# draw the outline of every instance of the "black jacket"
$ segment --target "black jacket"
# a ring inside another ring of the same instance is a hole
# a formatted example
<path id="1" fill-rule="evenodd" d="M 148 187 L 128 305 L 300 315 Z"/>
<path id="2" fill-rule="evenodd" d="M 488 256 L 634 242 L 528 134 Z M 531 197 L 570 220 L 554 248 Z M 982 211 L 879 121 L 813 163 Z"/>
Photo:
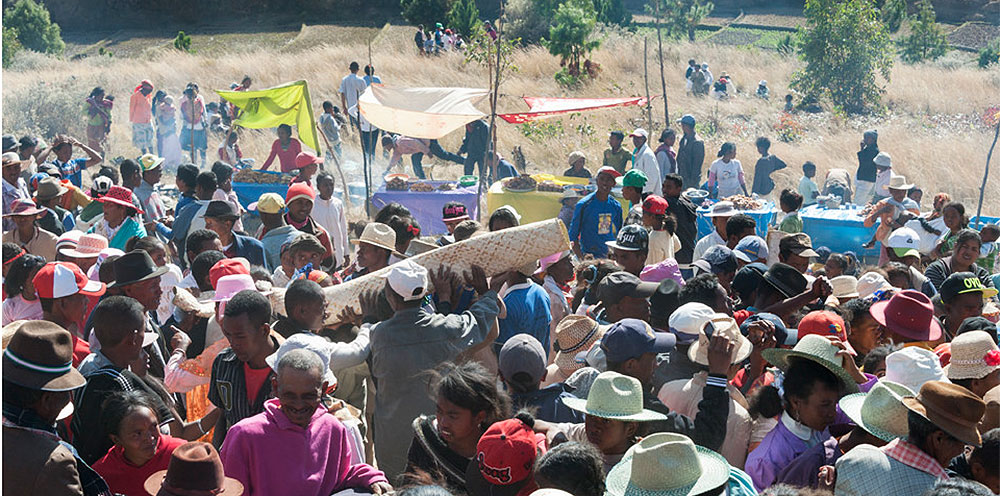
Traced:
<path id="1" fill-rule="evenodd" d="M 674 215 L 677 222 L 676 234 L 681 242 L 681 249 L 675 253 L 675 260 L 680 264 L 689 264 L 692 262 L 693 254 L 697 239 L 697 207 L 689 200 L 683 196 L 675 198 L 667 197 L 668 205 L 668 212 Z"/>
<path id="2" fill-rule="evenodd" d="M 877 175 L 877 170 L 873 160 L 879 153 L 879 149 L 877 145 L 872 145 L 864 148 L 857 153 L 859 165 L 856 176 L 856 179 L 860 181 L 875 182 Z"/>
<path id="3" fill-rule="evenodd" d="M 690 138 L 686 135 L 681 138 L 679 147 L 677 153 L 677 167 L 678 173 L 683 177 L 683 187 L 699 188 L 701 183 L 701 175 L 705 157 L 705 151 L 704 142 L 693 135 Z"/>
<path id="4" fill-rule="evenodd" d="M 661 403 L 651 391 L 644 391 L 644 408 L 667 415 L 666 420 L 641 423 L 642 435 L 658 432 L 671 432 L 686 435 L 696 444 L 715 451 L 720 449 L 726 436 L 726 425 L 729 412 L 728 402 L 729 394 L 725 388 L 709 384 L 704 388 L 702 400 L 698 404 L 698 413 L 694 419 L 670 411 L 668 407 Z"/>
<path id="5" fill-rule="evenodd" d="M 464 138 L 458 153 L 460 154 L 465 153 L 469 156 L 479 158 L 484 157 L 487 150 L 490 139 L 489 125 L 482 120 L 476 120 L 471 123 L 471 130 L 467 131 Z"/>

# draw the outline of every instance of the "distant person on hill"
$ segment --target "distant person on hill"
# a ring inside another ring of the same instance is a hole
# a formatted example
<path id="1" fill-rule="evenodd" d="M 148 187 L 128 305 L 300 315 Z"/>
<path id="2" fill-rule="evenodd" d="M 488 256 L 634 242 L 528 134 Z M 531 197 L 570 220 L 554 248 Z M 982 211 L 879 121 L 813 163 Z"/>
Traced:
<path id="1" fill-rule="evenodd" d="M 698 65 L 695 59 L 689 59 L 688 66 L 685 71 L 686 88 L 687 92 L 692 90 L 692 76 L 698 67 Z"/>
<path id="2" fill-rule="evenodd" d="M 819 191 L 817 186 L 813 179 L 816 173 L 816 165 L 808 161 L 802 165 L 803 176 L 800 180 L 798 188 L 798 192 L 803 198 L 803 205 L 808 206 L 816 203 L 816 199 L 819 195 Z"/>
<path id="3" fill-rule="evenodd" d="M 631 154 L 621 146 L 624 139 L 624 132 L 616 130 L 610 133 L 608 140 L 609 148 L 604 151 L 602 167 L 612 167 L 621 174 L 625 173 L 628 162 L 631 158 Z"/>
<path id="4" fill-rule="evenodd" d="M 295 159 L 302 150 L 300 141 L 292 137 L 292 129 L 290 125 L 286 124 L 282 124 L 278 126 L 277 133 L 278 138 L 273 142 L 270 153 L 260 170 L 268 170 L 276 157 L 279 159 L 281 172 L 288 173 L 296 170 L 295 163 Z"/>
<path id="5" fill-rule="evenodd" d="M 769 195 L 773 191 L 775 184 L 770 175 L 774 172 L 788 167 L 781 159 L 769 152 L 771 144 L 770 140 L 765 137 L 759 137 L 755 143 L 758 152 L 761 156 L 755 164 L 755 169 L 751 192 L 763 196 Z"/>
<path id="6" fill-rule="evenodd" d="M 655 154 L 660 171 L 660 177 L 662 178 L 669 174 L 677 173 L 677 165 L 676 154 L 673 148 L 676 142 L 676 132 L 672 129 L 665 129 L 661 134 L 659 140 L 661 144 L 655 149 Z"/>
<path id="7" fill-rule="evenodd" d="M 414 42 L 416 45 L 418 52 L 422 54 L 424 53 L 424 43 L 425 39 L 424 26 L 422 25 L 418 25 L 416 33 L 414 35 Z"/>
<path id="8" fill-rule="evenodd" d="M 323 112 L 319 118 L 319 126 L 325 137 L 328 145 L 328 149 L 325 153 L 327 159 L 332 159 L 334 155 L 339 159 L 342 158 L 342 150 L 340 133 L 341 129 L 346 122 L 338 107 L 334 106 L 331 101 L 323 101 Z"/>
<path id="9" fill-rule="evenodd" d="M 859 165 L 856 176 L 855 201 L 858 205 L 865 205 L 871 201 L 875 193 L 875 186 L 877 171 L 874 159 L 879 153 L 878 142 L 878 134 L 876 130 L 872 129 L 864 132 L 862 141 L 860 145 L 860 150 L 857 155 Z"/>
<path id="10" fill-rule="evenodd" d="M 372 84 L 382 84 L 382 80 L 379 76 L 375 75 L 375 70 L 373 66 L 369 64 L 365 66 L 364 71 L 365 75 L 363 79 L 368 87 Z"/>
<path id="11" fill-rule="evenodd" d="M 786 94 L 784 100 L 785 98 L 784 112 L 786 112 L 790 113 L 794 111 L 793 98 L 794 97 L 790 94 Z"/>
<path id="12" fill-rule="evenodd" d="M 181 163 L 182 159 L 182 153 L 179 140 L 177 133 L 177 122 L 176 118 L 178 110 L 174 104 L 174 98 L 169 95 L 164 95 L 162 102 L 158 104 L 156 116 L 157 134 L 157 142 L 159 153 L 164 159 L 164 165 L 170 168 L 175 167 Z"/>
<path id="13" fill-rule="evenodd" d="M 687 114 L 680 119 L 683 135 L 677 153 L 678 173 L 682 176 L 684 185 L 695 188 L 701 187 L 701 173 L 705 156 L 705 146 L 703 141 L 697 138 L 695 128 L 696 121 L 693 115 Z"/>
<path id="14" fill-rule="evenodd" d="M 705 95 L 708 91 L 708 81 L 705 72 L 703 72 L 700 66 L 696 66 L 690 76 L 691 92 L 695 95 Z"/>
<path id="15" fill-rule="evenodd" d="M 350 73 L 342 79 L 338 90 L 341 96 L 342 107 L 351 115 L 351 108 L 356 107 L 358 98 L 368 86 L 364 79 L 357 74 L 360 67 L 356 61 L 352 61 L 349 66 Z M 352 128 L 356 128 L 359 122 L 355 112 L 350 118 Z"/>
<path id="16" fill-rule="evenodd" d="M 745 183 L 744 172 L 740 161 L 736 159 L 736 145 L 730 142 L 725 142 L 717 154 L 719 158 L 711 164 L 709 171 L 708 186 L 710 192 L 713 187 L 717 187 L 717 198 L 724 198 L 742 193 L 749 196 Z"/>
<path id="17" fill-rule="evenodd" d="M 207 137 L 205 125 L 205 117 L 206 111 L 204 99 L 199 94 L 198 84 L 189 83 L 184 91 L 180 108 L 183 120 L 180 138 L 181 149 L 189 152 L 191 163 L 205 164 L 207 144 Z M 200 153 L 200 162 L 196 159 Z"/>
<path id="18" fill-rule="evenodd" d="M 756 96 L 765 100 L 769 100 L 769 89 L 767 85 L 767 80 L 761 80 L 757 88 L 756 92 Z"/>
<path id="19" fill-rule="evenodd" d="M 89 146 L 103 155 L 104 149 L 103 145 L 107 142 L 107 137 L 110 131 L 111 121 L 111 112 L 114 100 L 113 96 L 106 96 L 105 91 L 102 87 L 98 86 L 93 89 L 86 100 L 85 111 L 87 118 L 87 122 L 86 133 Z"/>
<path id="20" fill-rule="evenodd" d="M 153 147 L 154 131 L 151 123 L 152 113 L 152 98 L 153 84 L 148 80 L 143 80 L 135 89 L 130 99 L 129 114 L 129 120 L 132 124 L 132 140 L 134 145 L 139 148 L 142 154 L 153 153 Z"/>
<path id="21" fill-rule="evenodd" d="M 495 41 L 496 40 L 498 35 L 496 31 L 491 24 L 490 21 L 484 21 L 484 29 L 491 39 Z"/>

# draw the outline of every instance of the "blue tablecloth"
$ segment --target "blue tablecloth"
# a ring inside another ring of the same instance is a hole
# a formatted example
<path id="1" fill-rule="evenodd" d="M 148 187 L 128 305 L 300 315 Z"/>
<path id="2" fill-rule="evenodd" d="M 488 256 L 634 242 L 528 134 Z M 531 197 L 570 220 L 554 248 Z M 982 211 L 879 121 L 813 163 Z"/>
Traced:
<path id="1" fill-rule="evenodd" d="M 264 193 L 276 193 L 284 198 L 290 185 L 282 183 L 243 183 L 233 182 L 233 188 L 241 205 L 247 209 L 250 204 L 257 201 Z"/>
<path id="2" fill-rule="evenodd" d="M 869 228 L 864 227 L 863 222 L 864 218 L 860 216 L 860 207 L 850 208 L 843 206 L 839 209 L 833 210 L 817 205 L 811 205 L 800 210 L 800 217 L 803 222 L 803 231 L 810 235 L 814 248 L 825 246 L 835 253 L 843 253 L 847 251 L 854 251 L 859 257 L 876 259 L 879 255 L 879 245 L 871 249 L 863 249 L 862 245 L 870 240 L 875 232 L 877 225 Z"/>
<path id="3" fill-rule="evenodd" d="M 449 202 L 454 201 L 464 204 L 467 208 L 471 218 L 476 219 L 478 210 L 477 193 L 477 186 L 473 186 L 446 191 L 417 192 L 409 191 L 386 191 L 384 182 L 372 196 L 372 203 L 377 210 L 392 202 L 397 202 L 407 207 L 421 226 L 421 235 L 439 235 L 447 233 L 447 229 L 441 219 L 444 205 Z M 436 187 L 448 181 L 425 181 Z"/>
<path id="4" fill-rule="evenodd" d="M 753 217 L 757 224 L 756 231 L 758 236 L 766 239 L 768 228 L 769 225 L 776 220 L 779 211 L 772 202 L 767 202 L 761 209 L 750 211 L 741 211 L 739 212 Z M 710 208 L 700 206 L 697 210 L 697 217 L 698 239 L 709 235 L 714 229 L 711 220 L 707 215 L 710 211 Z"/>

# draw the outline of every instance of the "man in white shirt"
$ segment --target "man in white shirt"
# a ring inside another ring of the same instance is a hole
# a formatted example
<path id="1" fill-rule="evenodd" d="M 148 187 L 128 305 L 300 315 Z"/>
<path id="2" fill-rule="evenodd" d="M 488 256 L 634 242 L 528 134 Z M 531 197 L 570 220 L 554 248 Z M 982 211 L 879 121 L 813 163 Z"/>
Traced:
<path id="1" fill-rule="evenodd" d="M 348 226 L 342 201 L 334 196 L 334 190 L 335 180 L 331 173 L 324 171 L 318 175 L 316 180 L 319 196 L 315 200 L 311 216 L 313 220 L 325 229 L 328 233 L 333 247 L 336 267 L 346 266 L 350 261 L 348 238 Z"/>
<path id="2" fill-rule="evenodd" d="M 699 260 L 710 247 L 717 245 L 727 245 L 726 224 L 730 218 L 737 213 L 734 204 L 728 201 L 722 201 L 714 204 L 710 212 L 706 215 L 711 221 L 714 227 L 711 233 L 698 241 L 695 247 L 692 260 Z"/>
<path id="3" fill-rule="evenodd" d="M 351 62 L 349 67 L 350 73 L 342 79 L 338 90 L 341 95 L 342 108 L 349 109 L 356 106 L 359 95 L 365 91 L 367 84 L 364 79 L 357 74 L 359 70 L 359 64 L 356 62 Z M 351 119 L 352 128 L 357 126 L 357 118 L 352 114 Z"/>
<path id="4" fill-rule="evenodd" d="M 648 138 L 648 134 L 646 130 L 638 127 L 630 136 L 635 147 L 632 158 L 632 164 L 633 168 L 641 171 L 646 175 L 647 181 L 642 193 L 651 193 L 662 197 L 661 188 L 662 189 L 659 165 L 653 151 L 647 144 Z"/>

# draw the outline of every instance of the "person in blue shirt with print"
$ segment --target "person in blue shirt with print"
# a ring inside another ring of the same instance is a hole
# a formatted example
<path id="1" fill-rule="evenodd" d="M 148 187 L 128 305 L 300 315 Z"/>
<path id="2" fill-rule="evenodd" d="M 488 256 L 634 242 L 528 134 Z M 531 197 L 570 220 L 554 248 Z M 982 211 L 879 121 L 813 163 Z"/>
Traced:
<path id="1" fill-rule="evenodd" d="M 543 346 L 547 358 L 550 347 L 550 325 L 551 321 L 550 304 L 550 298 L 544 288 L 532 280 L 531 276 L 538 268 L 538 261 L 532 261 L 524 266 L 508 273 L 505 281 L 507 285 L 506 292 L 502 297 L 506 311 L 506 317 L 499 320 L 499 334 L 494 344 L 494 352 L 498 354 L 507 340 L 519 334 L 528 334 L 537 339 Z"/>
<path id="2" fill-rule="evenodd" d="M 605 166 L 599 169 L 596 178 L 597 190 L 581 199 L 576 205 L 569 230 L 569 237 L 572 243 L 573 250 L 579 258 L 583 258 L 585 254 L 590 254 L 597 258 L 605 258 L 608 252 L 607 241 L 614 241 L 618 232 L 623 223 L 622 205 L 610 195 L 616 179 L 622 175 L 614 168 Z"/>
<path id="3" fill-rule="evenodd" d="M 56 158 L 51 163 L 58 168 L 63 179 L 68 179 L 76 187 L 82 187 L 82 170 L 102 162 L 103 158 L 97 151 L 80 142 L 75 138 L 59 134 L 55 139 L 53 145 L 39 157 L 38 163 L 44 163 L 50 152 L 54 153 Z M 74 147 L 79 147 L 89 156 L 72 159 Z"/>

